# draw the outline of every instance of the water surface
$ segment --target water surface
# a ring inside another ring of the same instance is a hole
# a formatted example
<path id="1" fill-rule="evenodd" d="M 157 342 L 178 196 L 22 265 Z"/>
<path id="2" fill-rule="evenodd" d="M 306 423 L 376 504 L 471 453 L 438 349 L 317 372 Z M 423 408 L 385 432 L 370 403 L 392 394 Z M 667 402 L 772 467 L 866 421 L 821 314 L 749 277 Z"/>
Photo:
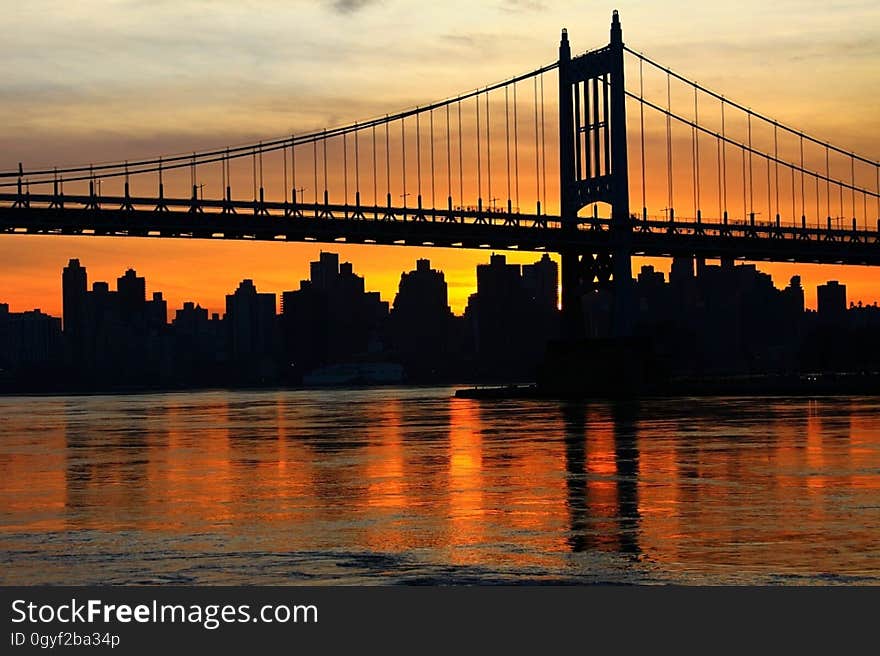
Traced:
<path id="1" fill-rule="evenodd" d="M 450 388 L 386 388 L 365 390 L 213 392 L 83 397 L 0 397 L 0 583 L 194 583 L 198 584 L 600 582 L 641 583 L 880 583 L 880 400 L 873 398 L 681 398 L 625 404 L 455 400 Z"/>

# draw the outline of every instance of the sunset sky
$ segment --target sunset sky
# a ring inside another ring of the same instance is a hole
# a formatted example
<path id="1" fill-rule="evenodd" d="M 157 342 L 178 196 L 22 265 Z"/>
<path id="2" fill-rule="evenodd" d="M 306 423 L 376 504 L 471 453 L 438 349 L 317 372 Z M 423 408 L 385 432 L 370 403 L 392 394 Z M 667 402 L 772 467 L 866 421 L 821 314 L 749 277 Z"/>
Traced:
<path id="1" fill-rule="evenodd" d="M 281 1 L 153 0 L 30 1 L 5 7 L 0 54 L 5 64 L 0 96 L 0 169 L 78 164 L 182 152 L 242 143 L 351 122 L 426 103 L 530 70 L 556 59 L 560 27 L 567 27 L 575 53 L 607 43 L 612 4 L 526 1 L 416 3 L 391 0 Z M 880 159 L 880 11 L 877 0 L 840 3 L 744 0 L 715 6 L 674 0 L 667 2 L 617 2 L 627 44 L 710 88 L 810 134 L 874 159 Z M 88 269 L 90 280 L 114 280 L 129 266 L 147 277 L 148 291 L 165 291 L 171 313 L 186 300 L 195 300 L 217 312 L 242 278 L 253 278 L 260 291 L 294 290 L 321 249 L 338 251 L 387 300 L 392 300 L 400 274 L 424 256 L 446 272 L 453 309 L 460 313 L 475 285 L 474 265 L 489 260 L 486 252 L 391 247 L 25 236 L 0 236 L 0 301 L 19 311 L 36 307 L 61 315 L 60 273 L 69 258 L 77 256 Z M 798 265 L 761 265 L 781 288 L 795 272 L 803 276 L 809 306 L 815 306 L 815 284 L 837 278 L 849 286 L 849 300 L 871 302 L 880 299 L 880 272 L 865 268 Z M 533 261 L 538 255 L 519 253 L 510 257 L 519 263 Z M 666 200 L 651 197 L 648 204 L 660 209 Z M 555 76 L 547 95 L 555 95 Z"/>

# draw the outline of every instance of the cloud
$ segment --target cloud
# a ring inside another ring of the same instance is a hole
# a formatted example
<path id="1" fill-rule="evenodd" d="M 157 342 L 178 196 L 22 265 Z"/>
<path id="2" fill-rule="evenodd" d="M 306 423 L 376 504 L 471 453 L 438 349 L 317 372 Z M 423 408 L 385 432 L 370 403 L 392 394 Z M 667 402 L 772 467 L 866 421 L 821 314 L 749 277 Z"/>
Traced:
<path id="1" fill-rule="evenodd" d="M 501 7 L 502 11 L 513 13 L 542 11 L 547 8 L 544 2 L 537 0 L 503 0 Z"/>
<path id="2" fill-rule="evenodd" d="M 371 5 L 379 4 L 379 0 L 333 0 L 332 4 L 332 8 L 339 13 L 344 14 L 352 14 L 362 10 Z"/>

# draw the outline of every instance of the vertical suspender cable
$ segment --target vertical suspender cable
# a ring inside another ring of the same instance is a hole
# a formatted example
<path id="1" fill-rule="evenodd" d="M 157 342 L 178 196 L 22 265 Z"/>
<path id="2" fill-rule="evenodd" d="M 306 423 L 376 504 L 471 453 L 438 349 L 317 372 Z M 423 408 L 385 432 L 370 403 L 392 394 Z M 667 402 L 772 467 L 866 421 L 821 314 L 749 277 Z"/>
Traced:
<path id="1" fill-rule="evenodd" d="M 826 208 L 827 214 L 826 218 L 830 221 L 830 171 L 829 148 L 827 143 L 825 146 L 826 180 Z"/>
<path id="2" fill-rule="evenodd" d="M 640 56 L 639 61 L 639 90 L 640 130 L 640 152 L 641 174 L 642 210 L 642 216 L 643 220 L 647 220 L 646 196 L 646 173 L 645 150 L 645 129 L 644 106 L 644 90 L 643 67 L 643 60 Z M 720 186 L 719 188 L 719 198 L 720 196 Z"/>
<path id="3" fill-rule="evenodd" d="M 477 189 L 478 206 L 482 206 L 482 189 L 481 185 L 482 181 L 481 172 L 481 153 L 480 138 L 481 134 L 480 117 L 480 109 L 479 94 L 475 95 L 476 117 L 476 134 L 477 156 L 477 171 L 478 191 Z"/>
<path id="4" fill-rule="evenodd" d="M 322 154 L 323 172 L 324 198 L 325 205 L 328 202 L 328 177 L 327 144 L 326 129 L 322 140 L 323 156 Z"/>
<path id="5" fill-rule="evenodd" d="M 535 172 L 536 194 L 536 201 L 537 213 L 540 213 L 541 202 L 540 189 L 540 173 L 539 150 L 538 102 L 537 77 L 533 78 L 534 94 L 534 114 L 535 140 L 534 144 L 535 148 Z"/>
<path id="6" fill-rule="evenodd" d="M 517 98 L 517 82 L 513 83 L 513 102 L 514 142 L 514 181 L 515 201 L 518 213 L 520 210 L 519 166 L 518 150 L 518 121 Z"/>
<path id="7" fill-rule="evenodd" d="M 505 151 L 506 171 L 507 195 L 508 207 L 511 202 L 511 192 L 510 147 L 509 112 L 509 91 L 506 85 L 504 90 L 505 110 Z"/>
<path id="8" fill-rule="evenodd" d="M 487 90 L 485 95 L 486 105 L 485 114 L 486 136 L 486 150 L 487 172 L 487 200 L 490 204 L 494 204 L 492 193 L 491 159 L 490 119 L 489 91 Z"/>
<path id="9" fill-rule="evenodd" d="M 727 217 L 728 208 L 727 185 L 726 154 L 727 143 L 726 138 L 725 113 L 725 102 L 722 96 L 721 101 L 722 137 L 721 149 L 722 155 L 722 160 L 723 198 L 723 209 L 724 217 Z"/>
<path id="10" fill-rule="evenodd" d="M 801 193 L 802 225 L 804 224 L 806 219 L 805 198 L 805 184 L 804 161 L 804 152 L 803 135 L 800 135 L 799 141 L 800 153 L 800 171 Z"/>
<path id="11" fill-rule="evenodd" d="M 296 177 L 295 140 L 294 136 L 292 134 L 291 139 L 291 178 L 292 196 L 295 204 L 297 200 L 296 189 Z"/>
<path id="12" fill-rule="evenodd" d="M 748 216 L 747 189 L 746 160 L 746 149 L 741 149 L 742 161 L 742 174 L 743 210 L 743 214 L 744 220 L 748 220 Z"/>
<path id="13" fill-rule="evenodd" d="M 855 202 L 855 198 L 856 194 L 855 191 L 854 168 L 854 164 L 855 160 L 853 155 L 851 155 L 851 194 L 852 216 L 854 221 L 856 217 Z"/>
<path id="14" fill-rule="evenodd" d="M 718 210 L 718 217 L 720 221 L 723 214 L 722 193 L 721 170 L 721 139 L 716 135 L 716 148 L 717 160 L 716 164 L 717 176 Z"/>
<path id="15" fill-rule="evenodd" d="M 775 181 L 776 203 L 776 216 L 778 217 L 780 214 L 779 187 L 779 174 L 778 167 L 779 169 L 778 154 L 778 126 L 774 121 L 774 155 L 775 163 L 774 161 Z"/>
<path id="16" fill-rule="evenodd" d="M 542 200 L 546 210 L 547 199 L 546 178 L 546 145 L 545 122 L 544 78 L 543 71 L 540 75 L 541 111 L 541 151 L 542 173 Z"/>
<path id="17" fill-rule="evenodd" d="M 671 129 L 671 76 L 667 69 L 667 102 L 666 125 L 667 174 L 667 185 L 668 197 L 667 208 L 670 216 L 674 218 L 673 199 L 674 192 L 673 185 L 673 161 Z"/>
<path id="18" fill-rule="evenodd" d="M 462 108 L 460 99 L 457 103 L 458 125 L 458 154 L 459 164 L 458 168 L 459 180 L 459 190 L 460 194 L 459 199 L 459 205 L 463 207 L 464 205 L 463 182 L 463 148 L 462 125 Z"/>
<path id="19" fill-rule="evenodd" d="M 421 173 L 421 147 L 420 124 L 420 113 L 417 108 L 416 114 L 417 150 L 416 148 L 417 162 L 417 195 L 420 199 L 422 194 Z"/>
<path id="20" fill-rule="evenodd" d="M 749 165 L 749 211 L 750 215 L 754 215 L 754 197 L 753 174 L 753 162 L 752 141 L 751 118 L 751 112 L 747 113 L 748 127 L 748 147 L 749 151 L 748 155 Z"/>
<path id="21" fill-rule="evenodd" d="M 448 202 L 451 206 L 452 191 L 451 166 L 451 145 L 450 122 L 450 105 L 446 104 L 446 143 L 447 165 L 447 180 Z"/>
<path id="22" fill-rule="evenodd" d="M 401 128 L 401 133 L 402 171 L 402 186 L 403 190 L 402 192 L 403 206 L 405 209 L 407 196 L 406 185 L 406 143 L 405 120 L 402 116 L 400 120 Z"/>
<path id="23" fill-rule="evenodd" d="M 700 131 L 695 128 L 695 148 L 696 170 L 696 194 L 697 216 L 701 216 L 701 174 L 700 170 L 701 166 L 700 157 Z M 695 125 L 699 125 L 699 119 L 697 95 L 697 90 L 695 86 Z"/>
<path id="24" fill-rule="evenodd" d="M 376 136 L 376 127 L 373 123 L 371 130 L 372 152 L 372 165 L 373 199 L 373 203 L 374 207 L 378 207 L 377 182 L 377 159 Z"/>
<path id="25" fill-rule="evenodd" d="M 435 157 L 434 134 L 434 110 L 432 109 L 429 114 L 430 134 L 430 150 L 431 172 L 431 207 L 436 208 L 436 197 L 435 190 L 436 186 L 435 179 Z"/>
<path id="26" fill-rule="evenodd" d="M 359 132 L 356 122 L 354 134 L 355 148 L 355 170 L 356 204 L 360 206 L 359 169 Z"/>
<path id="27" fill-rule="evenodd" d="M 391 205 L 390 176 L 390 122 L 388 121 L 388 117 L 386 114 L 385 129 L 385 152 L 386 174 L 386 181 L 387 203 L 390 208 Z"/>

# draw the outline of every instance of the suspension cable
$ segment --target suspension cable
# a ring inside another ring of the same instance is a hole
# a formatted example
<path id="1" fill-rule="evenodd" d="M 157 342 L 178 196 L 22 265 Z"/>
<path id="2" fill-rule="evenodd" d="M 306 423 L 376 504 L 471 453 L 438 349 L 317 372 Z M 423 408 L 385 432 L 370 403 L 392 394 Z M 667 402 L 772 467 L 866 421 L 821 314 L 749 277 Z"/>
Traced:
<path id="1" fill-rule="evenodd" d="M 481 137 L 480 116 L 480 109 L 479 96 L 477 96 L 475 104 L 476 108 L 476 135 L 477 157 L 477 169 L 478 191 L 477 197 L 478 199 L 478 204 L 481 205 L 482 197 L 481 154 L 480 135 Z"/>
<path id="2" fill-rule="evenodd" d="M 639 90 L 640 130 L 640 152 L 641 174 L 642 211 L 642 219 L 647 221 L 646 194 L 646 173 L 645 150 L 645 131 L 644 102 L 640 102 L 644 99 L 644 90 L 643 61 L 639 58 Z"/>
<path id="3" fill-rule="evenodd" d="M 485 105 L 486 147 L 487 175 L 487 202 L 494 207 L 494 198 L 492 194 L 491 158 L 490 119 L 489 92 L 487 91 L 485 95 Z"/>
<path id="4" fill-rule="evenodd" d="M 430 151 L 431 173 L 431 207 L 436 208 L 435 177 L 435 156 L 434 133 L 434 110 L 429 111 L 430 135 Z"/>
<path id="5" fill-rule="evenodd" d="M 827 142 L 811 136 L 803 132 L 785 125 L 773 119 L 763 115 L 733 101 L 724 98 L 724 96 L 713 91 L 654 61 L 642 54 L 624 46 L 625 51 L 652 66 L 693 87 L 704 93 L 729 104 L 736 109 L 748 113 L 765 122 L 778 125 L 783 130 L 801 137 L 820 146 L 827 146 L 832 150 L 843 155 L 852 155 L 861 162 L 874 166 L 878 166 L 878 162 L 869 158 L 860 156 L 840 148 L 834 146 Z"/>
<path id="6" fill-rule="evenodd" d="M 513 89 L 514 121 L 514 164 L 515 186 L 515 200 L 518 213 L 520 210 L 520 196 L 519 175 L 518 122 L 517 97 L 517 85 L 515 81 L 512 85 Z"/>
<path id="7" fill-rule="evenodd" d="M 509 98 L 508 89 L 506 86 L 504 95 L 505 105 L 505 152 L 506 170 L 507 198 L 508 204 L 510 204 L 511 194 L 511 180 L 510 157 L 509 103 Z"/>
<path id="8" fill-rule="evenodd" d="M 671 129 L 671 78 L 667 74 L 667 98 L 666 131 L 667 169 L 667 186 L 668 196 L 667 209 L 670 216 L 674 216 L 673 175 L 673 161 Z"/>
<path id="9" fill-rule="evenodd" d="M 450 97 L 419 108 L 411 108 L 383 117 L 376 117 L 359 123 L 360 128 L 376 125 L 380 125 L 471 98 L 483 93 L 501 88 L 515 82 L 531 78 L 558 67 L 558 62 L 553 62 L 547 65 L 520 75 L 454 97 Z M 123 162 L 108 162 L 102 164 L 61 168 L 37 169 L 23 173 L 17 171 L 0 171 L 0 178 L 10 177 L 17 178 L 26 175 L 31 177 L 57 174 L 92 173 L 84 176 L 68 178 L 68 182 L 91 179 L 95 171 L 111 171 L 103 177 L 118 177 L 123 175 Z M 162 160 L 164 169 L 169 170 L 188 166 L 192 153 L 187 151 L 185 154 L 160 156 L 148 159 L 128 162 L 133 175 L 158 172 L 158 162 Z M 257 147 L 254 143 L 235 146 L 229 146 L 197 153 L 197 159 L 200 164 L 219 162 L 227 156 L 231 159 L 246 157 Z M 355 129 L 354 123 L 304 134 L 296 138 L 300 144 L 337 136 Z M 264 152 L 281 150 L 288 141 L 288 136 L 260 142 L 260 149 Z M 39 184 L 51 183 L 50 179 L 35 181 Z M 9 186 L 9 183 L 2 183 L 0 186 Z"/>
<path id="10" fill-rule="evenodd" d="M 778 126 L 774 123 L 774 157 L 776 161 L 774 162 L 775 180 L 776 206 L 776 213 L 777 218 L 780 214 L 780 199 L 779 186 L 778 153 Z"/>
<path id="11" fill-rule="evenodd" d="M 544 205 L 546 214 L 547 197 L 546 180 L 546 145 L 545 122 L 544 78 L 543 72 L 537 77 L 540 81 L 541 105 L 541 150 L 542 172 L 542 204 Z"/>
<path id="12" fill-rule="evenodd" d="M 536 193 L 536 200 L 537 206 L 539 209 L 541 205 L 540 186 L 540 173 L 539 150 L 538 146 L 539 142 L 538 109 L 538 98 L 537 77 L 533 78 L 534 85 L 534 114 L 535 136 L 535 140 L 534 144 L 535 148 L 535 171 Z"/>

